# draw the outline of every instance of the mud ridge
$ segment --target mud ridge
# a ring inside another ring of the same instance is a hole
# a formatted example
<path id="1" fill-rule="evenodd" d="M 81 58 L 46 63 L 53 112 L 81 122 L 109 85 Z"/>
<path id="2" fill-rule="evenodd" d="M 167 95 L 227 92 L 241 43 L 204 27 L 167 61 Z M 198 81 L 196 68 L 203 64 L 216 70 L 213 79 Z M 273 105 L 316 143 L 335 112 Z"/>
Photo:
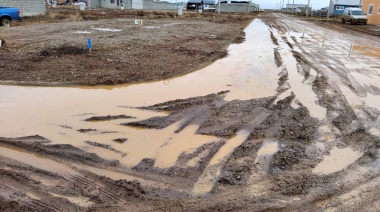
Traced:
<path id="1" fill-rule="evenodd" d="M 85 141 L 85 143 L 89 144 L 89 145 L 102 148 L 110 150 L 114 152 L 123 155 L 121 156 L 125 156 L 127 154 L 125 153 L 124 153 L 113 148 L 112 147 L 111 145 L 104 144 L 91 141 Z"/>
<path id="2" fill-rule="evenodd" d="M 85 119 L 85 121 L 107 121 L 119 119 L 131 119 L 135 118 L 135 117 L 124 115 L 116 115 L 114 116 L 109 115 L 105 116 L 95 116 Z"/>
<path id="3" fill-rule="evenodd" d="M 279 45 L 278 40 L 275 36 L 273 32 L 270 30 L 270 33 L 273 44 L 277 45 L 278 46 Z"/>
<path id="4" fill-rule="evenodd" d="M 274 56 L 275 62 L 277 66 L 278 67 L 282 66 L 283 62 L 282 58 L 278 50 L 279 49 L 274 49 Z"/>

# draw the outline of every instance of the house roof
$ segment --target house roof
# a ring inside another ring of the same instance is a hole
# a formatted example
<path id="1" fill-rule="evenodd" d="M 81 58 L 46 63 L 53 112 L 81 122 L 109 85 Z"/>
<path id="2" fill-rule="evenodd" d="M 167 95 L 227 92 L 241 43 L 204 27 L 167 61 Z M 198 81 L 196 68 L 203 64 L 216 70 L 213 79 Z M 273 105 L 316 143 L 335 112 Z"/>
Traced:
<path id="1" fill-rule="evenodd" d="M 360 4 L 360 0 L 331 0 L 334 5 L 347 5 L 358 6 Z"/>

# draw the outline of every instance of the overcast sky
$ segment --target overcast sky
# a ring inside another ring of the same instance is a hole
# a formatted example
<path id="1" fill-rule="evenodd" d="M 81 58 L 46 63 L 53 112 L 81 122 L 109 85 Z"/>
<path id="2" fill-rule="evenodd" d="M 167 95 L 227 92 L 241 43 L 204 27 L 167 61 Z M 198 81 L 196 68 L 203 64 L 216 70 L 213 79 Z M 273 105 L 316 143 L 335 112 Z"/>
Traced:
<path id="1" fill-rule="evenodd" d="M 252 0 L 252 2 L 259 4 L 261 9 L 274 9 L 276 8 L 276 4 L 277 6 L 281 0 Z M 310 0 L 310 5 L 312 5 L 313 9 L 320 9 L 320 8 L 329 6 L 330 0 Z M 308 2 L 308 0 L 294 0 L 294 2 L 296 4 L 307 4 Z M 289 2 L 289 4 L 293 4 L 293 0 L 287 0 L 283 0 L 285 1 L 284 6 Z"/>

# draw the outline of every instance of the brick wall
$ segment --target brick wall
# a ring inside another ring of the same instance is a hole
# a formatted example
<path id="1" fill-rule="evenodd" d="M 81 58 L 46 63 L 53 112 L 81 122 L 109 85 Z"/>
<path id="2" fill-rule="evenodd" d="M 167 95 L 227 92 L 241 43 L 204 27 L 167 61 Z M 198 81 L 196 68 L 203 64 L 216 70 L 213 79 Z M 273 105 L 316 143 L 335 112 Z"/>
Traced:
<path id="1" fill-rule="evenodd" d="M 223 13 L 245 13 L 252 12 L 256 10 L 257 10 L 256 6 L 246 3 L 222 3 L 220 6 L 220 12 Z M 219 6 L 217 3 L 216 8 L 216 12 L 219 12 Z"/>
<path id="2" fill-rule="evenodd" d="M 154 0 L 143 0 L 143 9 L 150 10 L 177 10 L 177 7 L 175 3 L 163 2 L 154 2 Z"/>
<path id="3" fill-rule="evenodd" d="M 87 2 L 87 6 L 91 8 L 97 8 L 101 6 L 101 0 L 88 0 Z"/>
<path id="4" fill-rule="evenodd" d="M 46 1 L 42 0 L 0 0 L 0 7 L 16 7 L 20 9 L 20 15 L 21 17 L 38 15 L 42 14 L 46 14 L 46 9 L 45 7 Z"/>

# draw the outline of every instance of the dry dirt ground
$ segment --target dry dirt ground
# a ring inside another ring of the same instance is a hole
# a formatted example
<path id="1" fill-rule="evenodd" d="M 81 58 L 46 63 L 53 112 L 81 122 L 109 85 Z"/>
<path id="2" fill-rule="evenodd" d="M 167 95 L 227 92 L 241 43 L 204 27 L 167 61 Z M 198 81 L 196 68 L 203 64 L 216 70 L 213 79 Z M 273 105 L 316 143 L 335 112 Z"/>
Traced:
<path id="1" fill-rule="evenodd" d="M 21 22 L 14 22 L 21 27 L 1 28 L 1 39 L 6 40 L 6 47 L 0 49 L 1 53 L 0 66 L 0 80 L 18 83 L 35 84 L 85 85 L 116 84 L 149 81 L 168 78 L 185 74 L 198 69 L 226 55 L 226 47 L 233 42 L 241 42 L 242 35 L 239 35 L 256 14 L 232 15 L 215 15 L 215 13 L 187 13 L 183 16 L 176 16 L 175 12 L 94 10 L 82 12 L 67 8 L 51 9 L 46 16 L 27 18 Z M 88 42 L 87 38 L 91 38 L 93 48 L 90 54 L 87 48 Z M 143 25 L 139 26 L 134 24 L 134 20 L 144 20 Z"/>
<path id="2" fill-rule="evenodd" d="M 131 169 L 127 169 L 117 161 L 106 160 L 73 146 L 62 144 L 47 145 L 50 141 L 39 135 L 16 138 L 0 138 L 0 211 L 380 211 L 380 179 L 380 140 L 377 133 L 380 111 L 364 104 L 353 107 L 349 99 L 337 86 L 342 84 L 361 96 L 380 95 L 380 89 L 375 86 L 362 86 L 351 77 L 351 71 L 341 61 L 348 58 L 331 58 L 329 54 L 334 54 L 334 46 L 323 40 L 324 47 L 318 48 L 311 38 L 304 40 L 305 21 L 280 15 L 263 14 L 258 17 L 268 25 L 274 46 L 273 56 L 279 69 L 278 92 L 275 96 L 255 99 L 226 101 L 224 97 L 229 91 L 186 99 L 178 99 L 138 109 L 153 111 L 165 111 L 167 115 L 136 121 L 126 121 L 123 125 L 141 128 L 162 129 L 176 122 L 181 122 L 176 132 L 180 132 L 191 124 L 199 126 L 197 134 L 217 136 L 220 141 L 201 146 L 193 152 L 181 154 L 175 166 L 164 169 L 154 167 L 154 160 L 147 158 Z M 63 23 L 33 24 L 4 30 L 1 35 L 9 42 L 5 50 L 1 50 L 1 54 L 8 53 L 1 60 L 1 80 L 15 83 L 102 84 L 145 81 L 180 75 L 203 66 L 225 54 L 224 46 L 231 43 L 249 21 L 245 15 L 245 22 L 223 19 L 227 23 L 218 23 L 217 19 L 191 21 L 173 18 L 159 20 L 147 19 L 137 39 L 131 19 L 121 19 Z M 320 174 L 313 171 L 337 147 L 341 149 L 351 149 L 361 153 L 360 157 L 342 169 L 326 174 Z M 297 89 L 292 87 L 294 74 L 301 75 L 303 82 L 311 82 L 310 87 L 316 95 L 318 105 L 326 109 L 326 117 L 322 120 L 312 116 L 313 110 L 304 105 Z M 213 157 L 228 142 L 243 131 L 248 133 L 244 140 L 220 166 L 208 166 Z M 191 193 L 193 185 L 205 174 L 205 170 L 219 174 L 211 191 L 202 195 Z M 366 61 L 369 67 L 361 70 L 367 76 L 378 76 L 378 61 L 371 58 Z M 86 39 L 88 35 L 94 36 L 94 51 L 89 55 L 83 47 L 77 49 Z M 93 117 L 89 120 L 103 121 L 130 118 L 122 115 L 116 116 Z M 296 61 L 296 73 L 291 72 L 287 57 Z M 186 167 L 187 163 L 197 156 L 200 160 L 195 167 Z M 361 41 L 369 41 L 378 38 L 361 34 Z M 311 24 L 307 29 L 311 32 L 324 30 Z M 95 28 L 121 29 L 121 32 L 100 31 Z M 90 144 L 113 150 L 111 146 L 89 142 Z M 79 31 L 92 32 L 84 36 L 73 33 Z M 328 29 L 326 33 L 344 32 Z M 24 33 L 29 32 L 32 36 L 25 38 Z M 360 32 L 349 33 L 352 38 Z M 283 99 L 278 97 L 288 93 Z M 116 142 L 129 142 L 124 139 Z"/>

